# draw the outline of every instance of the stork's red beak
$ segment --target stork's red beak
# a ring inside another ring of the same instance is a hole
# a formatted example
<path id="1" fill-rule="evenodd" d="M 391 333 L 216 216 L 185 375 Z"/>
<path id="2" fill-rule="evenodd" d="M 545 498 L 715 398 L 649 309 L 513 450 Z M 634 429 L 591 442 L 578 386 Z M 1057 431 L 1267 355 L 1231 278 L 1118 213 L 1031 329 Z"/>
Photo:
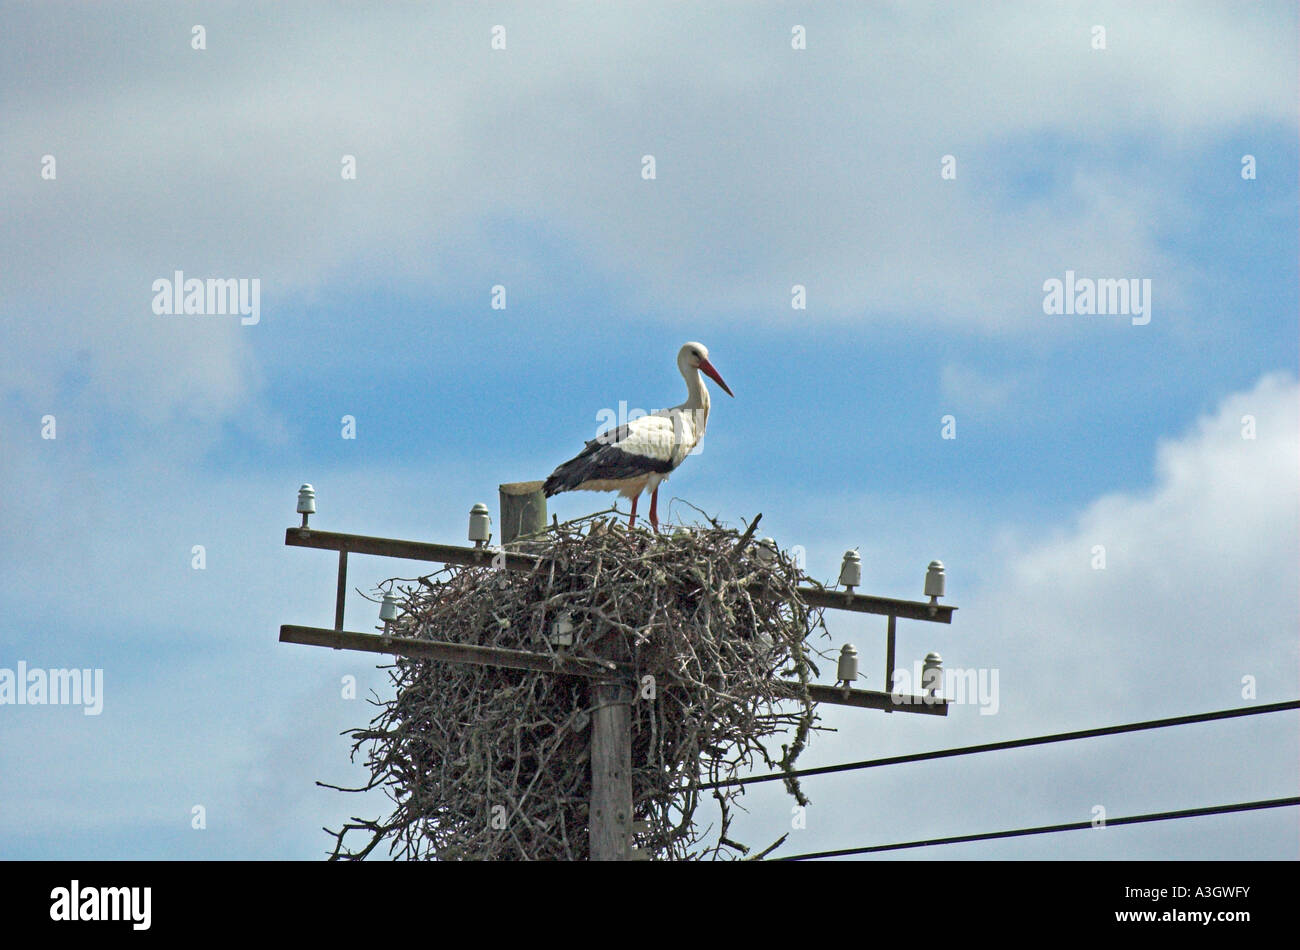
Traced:
<path id="1" fill-rule="evenodd" d="M 717 371 L 708 360 L 701 360 L 698 368 L 712 379 L 730 396 L 734 398 L 734 394 L 723 380 Z"/>

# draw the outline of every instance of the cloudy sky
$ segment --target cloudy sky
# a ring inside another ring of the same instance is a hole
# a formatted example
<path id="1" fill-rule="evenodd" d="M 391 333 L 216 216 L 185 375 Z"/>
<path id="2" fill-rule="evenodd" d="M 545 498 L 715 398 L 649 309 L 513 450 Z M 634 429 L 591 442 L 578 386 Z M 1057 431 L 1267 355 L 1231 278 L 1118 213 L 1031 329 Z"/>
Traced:
<path id="1" fill-rule="evenodd" d="M 318 858 L 348 815 L 381 815 L 385 803 L 316 788 L 362 780 L 339 733 L 370 718 L 364 695 L 387 680 L 365 656 L 277 644 L 279 623 L 332 623 L 333 555 L 283 547 L 299 482 L 316 485 L 322 529 L 457 542 L 473 502 L 495 503 L 498 483 L 543 477 L 595 433 L 600 411 L 670 405 L 683 398 L 673 359 L 682 341 L 701 339 L 738 398 L 716 403 L 706 442 L 664 489 L 673 518 L 695 517 L 685 501 L 737 524 L 761 511 L 763 528 L 829 582 L 846 547 L 860 549 L 867 592 L 917 598 L 930 559 L 946 563 L 953 626 L 900 622 L 900 665 L 938 650 L 949 667 L 998 673 L 997 711 L 963 703 L 945 719 L 834 708 L 800 764 L 810 766 L 1300 697 L 1297 319 L 1297 12 L 1294 4 L 1024 3 L 972 4 L 449 5 L 1 4 L 0 8 L 0 386 L 0 668 L 102 668 L 104 708 L 0 705 L 0 857 Z M 812 805 L 786 854 L 1075 821 L 1295 795 L 1297 715 L 1293 712 L 807 780 Z M 1296 809 L 903 852 L 903 857 L 1297 858 Z M 153 283 L 174 275 L 259 280 L 260 317 L 155 313 Z M 1045 283 L 1074 279 L 1150 281 L 1149 313 L 1045 313 Z M 750 791 L 736 837 L 764 845 L 791 827 L 790 799 L 766 786 Z M 834 615 L 830 631 L 862 652 L 867 688 L 882 688 L 884 619 Z M 356 586 L 413 571 L 409 563 L 353 559 Z M 552 498 L 561 518 L 603 507 L 601 495 Z M 354 594 L 347 626 L 370 630 L 375 607 Z M 343 677 L 356 676 L 361 699 L 343 698 Z"/>

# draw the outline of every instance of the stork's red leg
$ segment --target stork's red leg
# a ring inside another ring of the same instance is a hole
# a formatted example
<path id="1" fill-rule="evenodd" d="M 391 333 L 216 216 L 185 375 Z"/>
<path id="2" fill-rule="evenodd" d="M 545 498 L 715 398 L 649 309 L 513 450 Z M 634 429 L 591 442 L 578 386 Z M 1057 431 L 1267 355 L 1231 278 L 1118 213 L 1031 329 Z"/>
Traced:
<path id="1" fill-rule="evenodd" d="M 631 513 L 628 525 L 629 529 L 634 528 L 637 510 L 637 505 L 639 498 L 639 494 L 633 496 L 632 499 Z"/>
<path id="2" fill-rule="evenodd" d="M 659 529 L 659 525 L 657 517 L 657 494 L 658 488 L 656 486 L 652 493 L 651 504 L 649 515 L 649 519 L 651 523 L 652 527 L 656 533 Z"/>

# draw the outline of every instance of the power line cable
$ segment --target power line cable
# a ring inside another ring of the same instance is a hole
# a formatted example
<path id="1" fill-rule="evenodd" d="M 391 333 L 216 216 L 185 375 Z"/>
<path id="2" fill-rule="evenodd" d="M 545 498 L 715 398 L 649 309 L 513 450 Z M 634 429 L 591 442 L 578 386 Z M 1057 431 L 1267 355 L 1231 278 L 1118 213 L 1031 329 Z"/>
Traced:
<path id="1" fill-rule="evenodd" d="M 1090 820 L 1070 823 L 1004 831 L 975 834 L 873 846 L 808 853 L 766 859 L 785 861 L 809 860 L 933 846 L 1088 829 L 1094 827 Z M 1124 817 L 1104 820 L 1105 827 L 1206 816 L 1300 805 L 1300 797 L 1284 798 Z"/>
<path id="2" fill-rule="evenodd" d="M 705 783 L 698 786 L 700 790 L 746 785 L 795 778 L 952 757 L 1154 729 L 1300 709 L 1300 699 L 1276 703 L 1260 705 L 1062 733 L 894 756 L 826 766 Z"/>

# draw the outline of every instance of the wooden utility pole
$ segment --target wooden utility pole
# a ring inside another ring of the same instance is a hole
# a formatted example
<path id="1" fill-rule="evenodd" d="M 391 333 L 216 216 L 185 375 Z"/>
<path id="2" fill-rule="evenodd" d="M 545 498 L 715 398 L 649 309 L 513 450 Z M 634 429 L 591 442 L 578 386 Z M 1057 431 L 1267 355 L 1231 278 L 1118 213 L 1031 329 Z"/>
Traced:
<path id="1" fill-rule="evenodd" d="M 504 483 L 499 486 L 501 544 L 508 544 L 521 537 L 540 534 L 547 528 L 547 508 L 542 481 Z"/>
<path id="2" fill-rule="evenodd" d="M 620 682 L 592 681 L 590 689 L 592 705 L 590 743 L 591 793 L 589 803 L 589 854 L 592 861 L 621 861 L 630 859 L 633 797 L 631 774 L 631 689 Z M 547 506 L 541 480 L 503 484 L 499 485 L 501 544 L 510 545 L 541 535 L 547 527 Z"/>
<path id="3" fill-rule="evenodd" d="M 622 861 L 631 859 L 631 832 L 633 799 L 631 757 L 631 689 L 622 682 L 591 681 L 589 696 L 592 705 L 590 743 L 591 790 L 588 822 L 590 859 L 594 861 Z M 501 543 L 506 546 L 522 540 L 526 549 L 528 538 L 539 536 L 547 528 L 547 506 L 541 480 L 499 485 Z"/>
<path id="4" fill-rule="evenodd" d="M 621 861 L 631 859 L 631 834 L 633 801 L 631 753 L 631 687 L 621 683 L 595 683 L 596 707 L 591 716 L 591 763 L 592 789 L 589 808 L 590 860 Z"/>

